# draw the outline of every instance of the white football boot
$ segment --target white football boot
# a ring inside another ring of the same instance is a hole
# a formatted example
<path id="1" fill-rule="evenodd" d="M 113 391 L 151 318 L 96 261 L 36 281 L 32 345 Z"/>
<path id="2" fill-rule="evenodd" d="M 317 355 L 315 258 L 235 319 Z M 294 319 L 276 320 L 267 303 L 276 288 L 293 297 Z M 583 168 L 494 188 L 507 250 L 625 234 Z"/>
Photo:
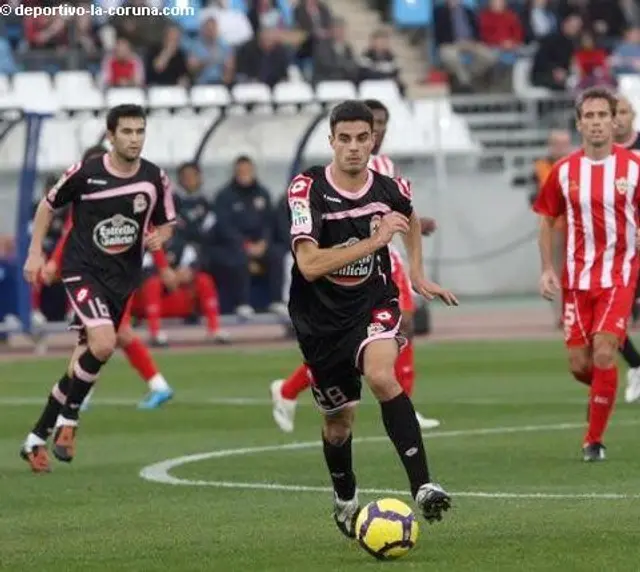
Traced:
<path id="1" fill-rule="evenodd" d="M 297 402 L 296 400 L 285 399 L 282 395 L 281 390 L 285 380 L 276 380 L 271 383 L 270 388 L 273 405 L 273 417 L 276 423 L 283 432 L 289 433 L 293 432 L 294 428 L 295 413 Z"/>

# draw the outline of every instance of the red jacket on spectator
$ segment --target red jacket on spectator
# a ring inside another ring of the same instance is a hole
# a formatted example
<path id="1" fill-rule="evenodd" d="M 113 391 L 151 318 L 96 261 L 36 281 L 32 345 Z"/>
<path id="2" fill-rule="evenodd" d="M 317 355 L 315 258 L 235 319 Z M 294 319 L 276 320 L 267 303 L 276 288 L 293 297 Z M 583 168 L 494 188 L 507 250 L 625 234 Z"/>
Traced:
<path id="1" fill-rule="evenodd" d="M 524 35 L 521 23 L 516 13 L 509 9 L 499 12 L 487 9 L 480 12 L 479 23 L 479 35 L 482 42 L 490 46 L 496 47 L 500 47 L 506 42 L 510 42 L 515 45 L 521 45 L 523 41 Z"/>
<path id="2" fill-rule="evenodd" d="M 119 59 L 112 55 L 108 55 L 103 59 L 101 72 L 103 80 L 105 86 L 115 87 L 120 86 L 141 86 L 144 82 L 144 66 L 141 60 L 138 56 L 134 56 L 127 59 Z"/>
<path id="3" fill-rule="evenodd" d="M 23 25 L 26 40 L 30 47 L 35 48 L 53 48 L 59 46 L 65 46 L 68 42 L 68 35 L 66 27 L 63 20 L 55 16 L 49 16 L 41 15 L 37 17 L 33 16 L 24 16 Z M 40 34 L 52 26 L 55 26 L 56 32 L 44 41 Z"/>
<path id="4" fill-rule="evenodd" d="M 595 49 L 586 49 L 582 48 L 574 53 L 574 61 L 581 79 L 591 75 L 592 75 L 598 71 L 604 74 L 608 73 L 607 52 L 603 49 L 593 48 Z"/>

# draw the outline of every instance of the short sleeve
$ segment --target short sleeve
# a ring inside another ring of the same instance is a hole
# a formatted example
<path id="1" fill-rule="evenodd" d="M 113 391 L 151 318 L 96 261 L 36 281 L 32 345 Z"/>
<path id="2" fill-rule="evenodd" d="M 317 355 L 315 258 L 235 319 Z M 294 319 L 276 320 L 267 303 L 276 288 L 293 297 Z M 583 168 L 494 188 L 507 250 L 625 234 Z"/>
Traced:
<path id="1" fill-rule="evenodd" d="M 57 210 L 75 201 L 81 193 L 83 179 L 81 170 L 82 166 L 81 161 L 68 168 L 65 172 L 51 189 L 47 192 L 45 197 L 48 204 L 52 209 Z"/>
<path id="2" fill-rule="evenodd" d="M 314 180 L 310 177 L 303 175 L 297 175 L 292 181 L 287 191 L 288 208 L 290 217 L 290 237 L 292 251 L 296 242 L 300 240 L 311 240 L 317 244 L 319 242 L 322 222 L 322 211 L 315 195 L 312 191 Z"/>
<path id="3" fill-rule="evenodd" d="M 559 171 L 557 167 L 554 167 L 544 182 L 540 191 L 534 202 L 533 207 L 534 212 L 540 215 L 556 218 L 564 214 L 566 206 L 559 178 Z"/>
<path id="4" fill-rule="evenodd" d="M 175 222 L 176 218 L 176 212 L 173 197 L 172 185 L 169 178 L 163 170 L 161 170 L 159 181 L 156 186 L 158 195 L 151 218 L 151 221 L 154 226 L 160 226 L 169 223 Z"/>
<path id="5" fill-rule="evenodd" d="M 407 217 L 411 216 L 413 211 L 412 198 L 412 189 L 410 181 L 401 177 L 398 177 L 393 179 L 396 185 L 395 191 L 392 196 L 392 204 L 391 206 L 393 210 Z"/>

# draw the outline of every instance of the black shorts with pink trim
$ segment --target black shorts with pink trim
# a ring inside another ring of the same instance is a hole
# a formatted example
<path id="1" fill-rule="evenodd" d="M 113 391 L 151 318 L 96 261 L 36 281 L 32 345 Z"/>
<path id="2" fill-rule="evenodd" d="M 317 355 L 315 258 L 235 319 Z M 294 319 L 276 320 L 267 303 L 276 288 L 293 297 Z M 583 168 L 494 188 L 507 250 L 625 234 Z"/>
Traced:
<path id="1" fill-rule="evenodd" d="M 396 299 L 388 304 L 379 305 L 372 311 L 369 319 L 345 332 L 340 332 L 332 336 L 298 336 L 298 341 L 306 363 L 311 373 L 311 387 L 315 402 L 324 413 L 332 413 L 359 402 L 361 397 L 361 377 L 364 373 L 364 350 L 371 342 L 384 339 L 395 340 L 401 349 L 407 342 L 399 332 L 401 313 Z"/>
<path id="2" fill-rule="evenodd" d="M 84 344 L 87 340 L 86 330 L 105 325 L 112 325 L 117 332 L 126 311 L 129 296 L 124 298 L 108 290 L 95 278 L 90 275 L 73 273 L 63 276 L 62 280 L 73 311 L 73 318 L 69 326 L 70 329 L 79 330 L 80 336 L 79 343 Z"/>

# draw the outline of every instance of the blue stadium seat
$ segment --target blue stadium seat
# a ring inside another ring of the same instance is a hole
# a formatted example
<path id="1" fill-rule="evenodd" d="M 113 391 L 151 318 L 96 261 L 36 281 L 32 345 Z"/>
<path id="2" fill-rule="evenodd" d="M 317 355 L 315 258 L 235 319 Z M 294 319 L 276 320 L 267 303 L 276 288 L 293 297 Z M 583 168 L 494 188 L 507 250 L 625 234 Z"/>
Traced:
<path id="1" fill-rule="evenodd" d="M 277 0 L 277 5 L 279 9 L 283 16 L 285 22 L 288 27 L 292 27 L 294 22 L 294 14 L 292 6 L 290 0 Z"/>
<path id="2" fill-rule="evenodd" d="M 394 0 L 392 8 L 392 16 L 395 26 L 402 28 L 416 28 L 428 26 L 432 23 L 433 9 L 432 0 Z"/>
<path id="3" fill-rule="evenodd" d="M 237 10 L 239 10 L 246 13 L 248 10 L 247 3 L 243 0 L 230 0 L 229 3 L 229 8 Z"/>
<path id="4" fill-rule="evenodd" d="M 177 24 L 188 34 L 193 34 L 198 32 L 199 28 L 199 22 L 201 6 L 196 2 L 188 2 L 189 7 L 193 8 L 193 13 L 170 16 L 171 18 Z M 165 7 L 170 8 L 181 6 L 181 8 L 185 4 L 184 0 L 165 0 Z"/>

